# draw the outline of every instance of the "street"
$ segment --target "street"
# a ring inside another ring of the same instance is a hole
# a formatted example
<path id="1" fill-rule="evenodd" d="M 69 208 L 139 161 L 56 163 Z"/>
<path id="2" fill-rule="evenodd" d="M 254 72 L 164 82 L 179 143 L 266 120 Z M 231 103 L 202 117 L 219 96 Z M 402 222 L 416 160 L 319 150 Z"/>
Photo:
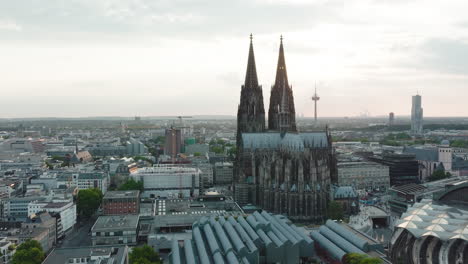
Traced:
<path id="1" fill-rule="evenodd" d="M 85 221 L 81 227 L 79 223 L 76 224 L 74 228 L 66 233 L 66 235 L 61 244 L 57 245 L 57 247 L 75 247 L 90 246 L 92 245 L 91 238 L 90 230 L 94 223 L 96 219 L 95 218 L 91 218 L 91 219 Z"/>

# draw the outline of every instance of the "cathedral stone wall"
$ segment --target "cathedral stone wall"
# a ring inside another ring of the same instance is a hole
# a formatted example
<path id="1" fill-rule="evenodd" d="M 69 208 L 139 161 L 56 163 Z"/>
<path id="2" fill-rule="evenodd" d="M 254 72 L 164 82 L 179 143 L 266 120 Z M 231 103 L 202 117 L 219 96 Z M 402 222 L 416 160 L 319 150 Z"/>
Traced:
<path id="1" fill-rule="evenodd" d="M 237 202 L 241 205 L 253 204 L 276 214 L 286 214 L 290 220 L 309 222 L 320 222 L 326 219 L 328 203 L 330 199 L 331 180 L 336 178 L 336 162 L 331 143 L 331 137 L 328 131 L 300 133 L 296 129 L 294 101 L 292 89 L 288 82 L 282 41 L 280 48 L 275 85 L 272 87 L 268 120 L 268 130 L 265 129 L 265 112 L 263 106 L 263 95 L 257 79 L 252 41 L 251 42 L 245 83 L 242 87 L 237 119 L 237 152 L 234 173 L 234 195 Z"/>

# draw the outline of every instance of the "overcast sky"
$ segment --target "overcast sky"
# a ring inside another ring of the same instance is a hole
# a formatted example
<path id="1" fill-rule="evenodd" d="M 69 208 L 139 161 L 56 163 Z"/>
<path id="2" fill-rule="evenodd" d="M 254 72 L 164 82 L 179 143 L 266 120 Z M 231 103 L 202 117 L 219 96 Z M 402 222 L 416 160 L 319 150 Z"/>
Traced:
<path id="1" fill-rule="evenodd" d="M 270 87 L 274 81 L 280 35 L 284 35 L 284 43 L 289 80 L 294 92 L 297 115 L 313 116 L 312 96 L 315 82 L 321 97 L 319 104 L 319 116 L 356 116 L 366 112 L 373 116 L 386 115 L 392 111 L 398 116 L 410 114 L 411 96 L 419 92 L 423 97 L 423 108 L 426 116 L 468 116 L 468 1 L 394 0 L 199 0 L 0 0 L 0 117 L 23 117 L 134 116 L 218 114 L 235 115 L 246 68 L 250 33 L 254 33 L 254 44 L 259 82 L 263 85 L 265 106 L 268 106 Z"/>

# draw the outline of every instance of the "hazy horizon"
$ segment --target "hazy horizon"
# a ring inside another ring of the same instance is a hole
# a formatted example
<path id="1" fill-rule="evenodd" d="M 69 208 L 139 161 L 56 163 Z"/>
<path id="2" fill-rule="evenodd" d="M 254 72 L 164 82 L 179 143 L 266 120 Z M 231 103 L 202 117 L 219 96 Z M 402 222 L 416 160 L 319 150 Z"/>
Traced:
<path id="1" fill-rule="evenodd" d="M 0 92 L 0 118 L 127 116 L 235 115 L 245 74 L 250 32 L 253 37 L 259 83 L 263 86 L 264 104 L 268 112 L 270 87 L 274 81 L 280 35 L 284 35 L 284 45 L 289 81 L 293 88 L 297 116 L 313 117 L 313 103 L 310 99 L 316 82 L 319 96 L 319 117 L 355 117 L 367 112 L 371 117 L 387 116 L 390 111 L 397 116 L 409 116 L 411 109 L 411 96 L 420 93 L 425 117 L 468 117 L 466 102 L 468 96 L 468 19 L 465 14 L 468 5 L 466 1 L 432 1 L 414 0 L 402 1 L 350 0 L 255 0 L 251 1 L 129 0 L 100 1 L 88 0 L 57 1 L 20 0 L 0 2 Z"/>

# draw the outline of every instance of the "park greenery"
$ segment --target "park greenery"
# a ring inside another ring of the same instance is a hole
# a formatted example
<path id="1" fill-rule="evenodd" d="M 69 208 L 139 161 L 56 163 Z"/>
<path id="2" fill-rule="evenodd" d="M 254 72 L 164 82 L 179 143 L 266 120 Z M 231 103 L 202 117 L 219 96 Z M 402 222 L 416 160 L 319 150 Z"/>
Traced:
<path id="1" fill-rule="evenodd" d="M 468 140 L 453 140 L 455 141 L 451 141 L 450 144 L 451 147 L 460 148 L 468 148 Z"/>
<path id="2" fill-rule="evenodd" d="M 391 133 L 385 136 L 384 139 L 379 142 L 380 144 L 390 146 L 400 146 L 404 145 L 404 142 L 407 142 L 412 140 L 411 136 L 409 134 L 402 132 L 398 133 Z"/>
<path id="3" fill-rule="evenodd" d="M 221 139 L 216 139 L 218 140 L 212 139 L 209 143 L 210 148 L 210 152 L 213 152 L 219 154 L 225 153 L 227 151 L 228 154 L 233 156 L 234 155 L 236 150 L 234 145 Z"/>
<path id="4" fill-rule="evenodd" d="M 346 264 L 381 264 L 383 263 L 381 259 L 377 258 L 371 257 L 365 254 L 353 253 L 349 253 L 345 255 L 343 259 L 344 259 L 343 263 Z"/>
<path id="5" fill-rule="evenodd" d="M 336 201 L 332 201 L 329 203 L 328 210 L 329 218 L 333 220 L 343 220 L 344 218 L 343 208 L 342 204 Z"/>
<path id="6" fill-rule="evenodd" d="M 144 246 L 133 248 L 131 253 L 129 255 L 129 263 L 132 264 L 157 264 L 162 263 L 160 258 L 153 248 L 147 245 L 142 245 Z"/>
<path id="7" fill-rule="evenodd" d="M 41 264 L 45 257 L 45 253 L 43 251 L 42 247 L 38 241 L 29 239 L 24 242 L 17 247 L 16 251 L 13 256 L 12 260 L 12 264 Z"/>
<path id="8" fill-rule="evenodd" d="M 76 204 L 77 202 L 77 212 L 80 217 L 89 218 L 94 214 L 99 207 L 101 203 L 103 196 L 102 191 L 96 188 L 92 188 L 90 189 L 81 190 L 78 192 Z"/>
<path id="9" fill-rule="evenodd" d="M 138 190 L 142 192 L 144 188 L 143 184 L 144 183 L 140 181 L 136 181 L 132 178 L 128 179 L 117 189 L 120 191 Z"/>

